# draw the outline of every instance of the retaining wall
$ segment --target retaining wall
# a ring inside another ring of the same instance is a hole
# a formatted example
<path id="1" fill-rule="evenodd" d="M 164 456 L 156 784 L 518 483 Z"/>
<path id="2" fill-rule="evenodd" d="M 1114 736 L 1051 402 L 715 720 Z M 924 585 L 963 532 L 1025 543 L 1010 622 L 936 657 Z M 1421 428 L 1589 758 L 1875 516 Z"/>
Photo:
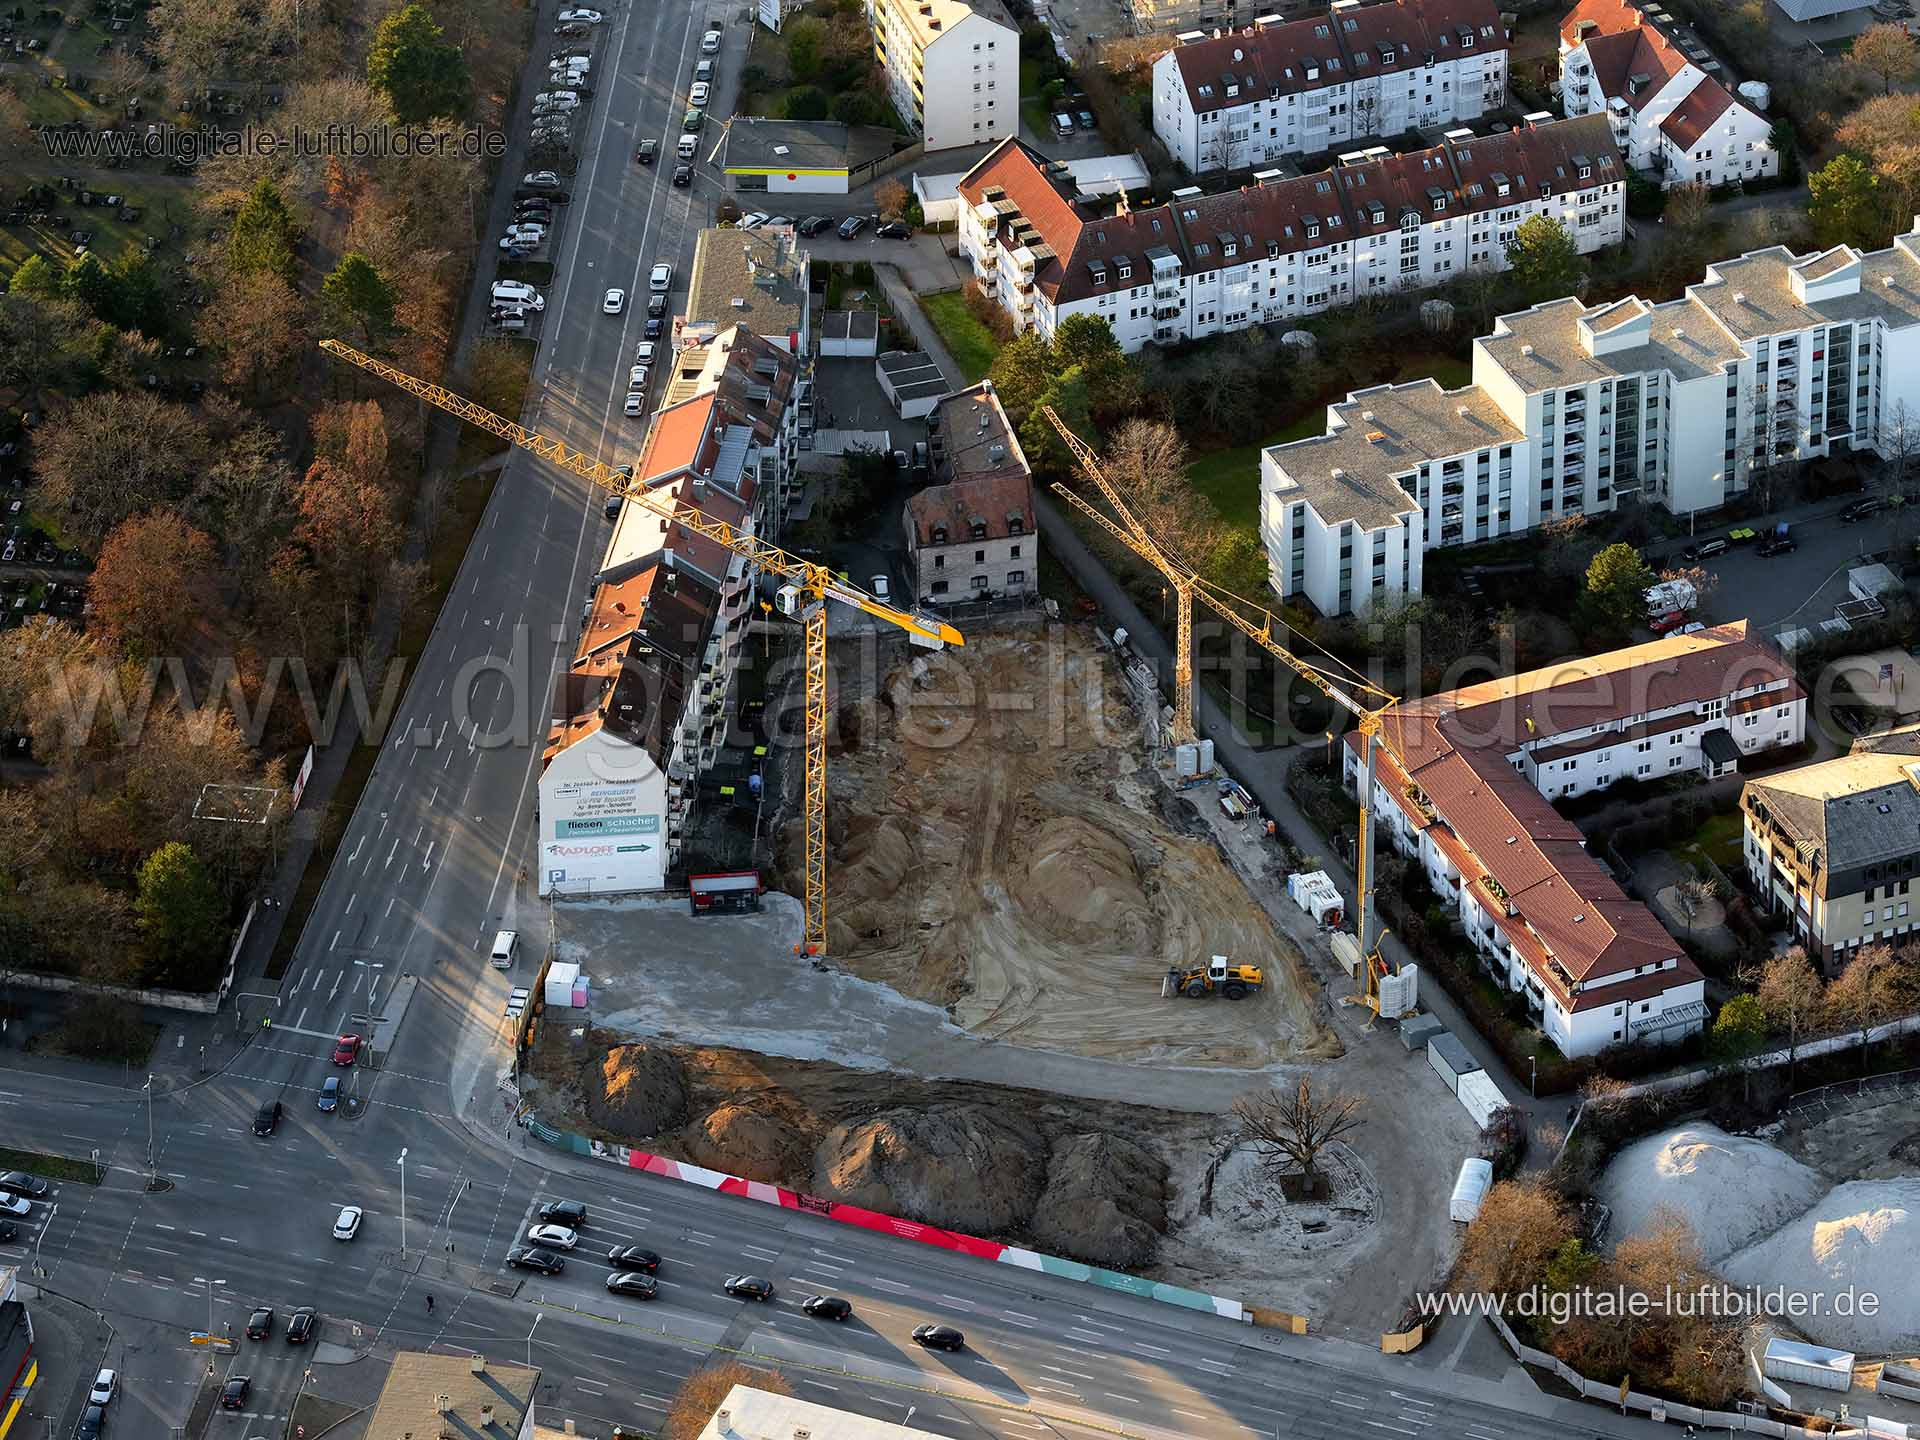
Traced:
<path id="1" fill-rule="evenodd" d="M 781 1208 L 807 1212 L 835 1222 L 998 1263 L 1084 1283 L 1249 1324 L 1253 1323 L 1253 1311 L 1241 1302 L 1043 1254 L 822 1198 L 764 1182 L 755 1182 L 628 1147 L 609 1145 L 556 1129 L 530 1118 L 526 1127 L 535 1138 L 559 1149 Z M 1304 1333 L 1305 1321 L 1289 1315 L 1288 1321 L 1299 1321 L 1297 1333 Z"/>

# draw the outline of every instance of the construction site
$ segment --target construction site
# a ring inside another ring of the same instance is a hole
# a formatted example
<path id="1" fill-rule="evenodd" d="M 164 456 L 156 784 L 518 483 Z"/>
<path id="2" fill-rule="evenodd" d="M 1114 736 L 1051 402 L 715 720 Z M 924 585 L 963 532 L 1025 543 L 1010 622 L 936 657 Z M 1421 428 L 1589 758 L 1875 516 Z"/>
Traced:
<path id="1" fill-rule="evenodd" d="M 981 1037 L 1114 1059 L 1244 1068 L 1339 1054 L 1299 955 L 1223 859 L 1197 807 L 1215 803 L 1211 782 L 1177 792 L 1156 775 L 1112 654 L 1092 626 L 1033 623 L 973 635 L 965 648 L 929 653 L 896 647 L 892 659 L 865 668 L 841 664 L 836 742 L 829 745 L 828 963 L 946 1009 L 956 1026 Z M 1204 967 L 1216 956 L 1261 976 L 1237 1001 L 1218 995 L 1162 999 L 1169 973 Z"/>

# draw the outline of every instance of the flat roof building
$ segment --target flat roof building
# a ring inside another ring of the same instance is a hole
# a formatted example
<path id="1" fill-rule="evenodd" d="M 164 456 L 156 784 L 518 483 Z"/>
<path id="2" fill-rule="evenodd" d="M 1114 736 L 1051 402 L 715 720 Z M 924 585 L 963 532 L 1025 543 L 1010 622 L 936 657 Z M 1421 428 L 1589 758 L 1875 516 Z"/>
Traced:
<path id="1" fill-rule="evenodd" d="M 431 1436 L 515 1437 L 519 1440 L 533 1440 L 533 1399 L 542 1372 L 537 1368 L 493 1364 L 478 1356 L 444 1356 L 422 1352 L 402 1351 L 395 1355 L 365 1434 L 378 1437 Z"/>
<path id="2" fill-rule="evenodd" d="M 738 1385 L 734 1386 L 699 1436 L 699 1440 L 792 1440 L 799 1434 L 812 1440 L 940 1440 L 937 1434 L 884 1419 L 870 1418 L 804 1400 Z"/>
<path id="3" fill-rule="evenodd" d="M 713 227 L 699 231 L 689 279 L 684 328 L 702 328 L 713 334 L 740 323 L 762 338 L 803 358 L 811 353 L 810 306 L 810 256 L 797 245 L 790 227 L 748 230 Z"/>
<path id="4" fill-rule="evenodd" d="M 729 121 L 719 149 L 718 164 L 737 192 L 842 194 L 875 178 L 881 166 L 906 140 L 891 130 L 829 121 L 804 121 L 738 116 Z"/>

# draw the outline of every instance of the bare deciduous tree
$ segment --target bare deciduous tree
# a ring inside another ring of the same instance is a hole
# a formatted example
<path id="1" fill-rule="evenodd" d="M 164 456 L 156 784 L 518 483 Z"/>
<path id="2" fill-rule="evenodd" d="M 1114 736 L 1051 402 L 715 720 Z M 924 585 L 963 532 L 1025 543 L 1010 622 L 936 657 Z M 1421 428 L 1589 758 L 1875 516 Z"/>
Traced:
<path id="1" fill-rule="evenodd" d="M 784 1396 L 791 1396 L 794 1391 L 779 1372 L 749 1367 L 733 1360 L 716 1360 L 693 1372 L 676 1391 L 662 1427 L 662 1440 L 695 1440 L 707 1427 L 713 1415 L 736 1384 Z"/>
<path id="2" fill-rule="evenodd" d="M 1827 1010 L 1835 1023 L 1860 1032 L 1863 1073 L 1868 1062 L 1868 1031 L 1891 1018 L 1910 1004 L 1916 991 L 1914 967 L 1896 956 L 1888 945 L 1880 944 L 1860 947 L 1826 989 Z"/>
<path id="3" fill-rule="evenodd" d="M 1276 1182 L 1296 1173 L 1305 1177 L 1310 1190 L 1320 1179 L 1316 1161 L 1328 1145 L 1364 1125 L 1365 1097 L 1335 1090 L 1323 1098 L 1313 1095 L 1310 1078 L 1302 1077 L 1291 1093 L 1272 1088 L 1242 1094 L 1232 1105 L 1240 1136 L 1260 1153 L 1264 1170 Z"/>

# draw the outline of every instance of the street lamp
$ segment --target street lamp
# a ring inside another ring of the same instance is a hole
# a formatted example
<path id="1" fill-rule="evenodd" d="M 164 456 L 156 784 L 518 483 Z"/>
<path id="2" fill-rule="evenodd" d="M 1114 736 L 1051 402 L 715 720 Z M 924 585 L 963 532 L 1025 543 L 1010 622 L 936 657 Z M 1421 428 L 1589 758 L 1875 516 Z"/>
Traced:
<path id="1" fill-rule="evenodd" d="M 223 1280 L 217 1280 L 207 1277 L 193 1277 L 194 1283 L 204 1284 L 207 1291 L 209 1319 L 206 1334 L 208 1350 L 208 1373 L 212 1374 L 214 1370 L 213 1354 L 214 1336 L 214 1310 L 215 1288 L 222 1287 L 227 1283 Z"/>
<path id="2" fill-rule="evenodd" d="M 367 1018 L 370 1023 L 376 1022 L 378 1018 L 375 1010 L 374 997 L 379 976 L 375 973 L 384 969 L 384 963 L 356 959 L 352 964 L 367 969 L 368 973 L 369 994 L 367 1004 Z"/>
<path id="3" fill-rule="evenodd" d="M 45 1276 L 40 1264 L 41 1247 L 59 1207 L 57 1201 L 48 1210 L 36 1239 L 34 1249 L 33 1268 L 37 1276 Z"/>
<path id="4" fill-rule="evenodd" d="M 406 1231 L 406 1177 L 405 1164 L 409 1151 L 404 1146 L 398 1157 L 400 1171 L 401 1193 L 400 1225 L 401 1231 L 401 1254 L 403 1261 L 407 1254 Z"/>
<path id="5" fill-rule="evenodd" d="M 147 1078 L 144 1088 L 147 1096 L 147 1116 L 149 1123 L 147 1158 L 150 1171 L 154 1169 L 155 1165 L 153 1110 L 153 1094 L 154 1076 L 150 1073 Z"/>
<path id="6" fill-rule="evenodd" d="M 540 1312 L 536 1317 L 528 1333 L 527 1342 L 527 1366 L 531 1369 L 531 1352 L 534 1334 L 540 1322 L 544 1317 L 544 1312 Z"/>

